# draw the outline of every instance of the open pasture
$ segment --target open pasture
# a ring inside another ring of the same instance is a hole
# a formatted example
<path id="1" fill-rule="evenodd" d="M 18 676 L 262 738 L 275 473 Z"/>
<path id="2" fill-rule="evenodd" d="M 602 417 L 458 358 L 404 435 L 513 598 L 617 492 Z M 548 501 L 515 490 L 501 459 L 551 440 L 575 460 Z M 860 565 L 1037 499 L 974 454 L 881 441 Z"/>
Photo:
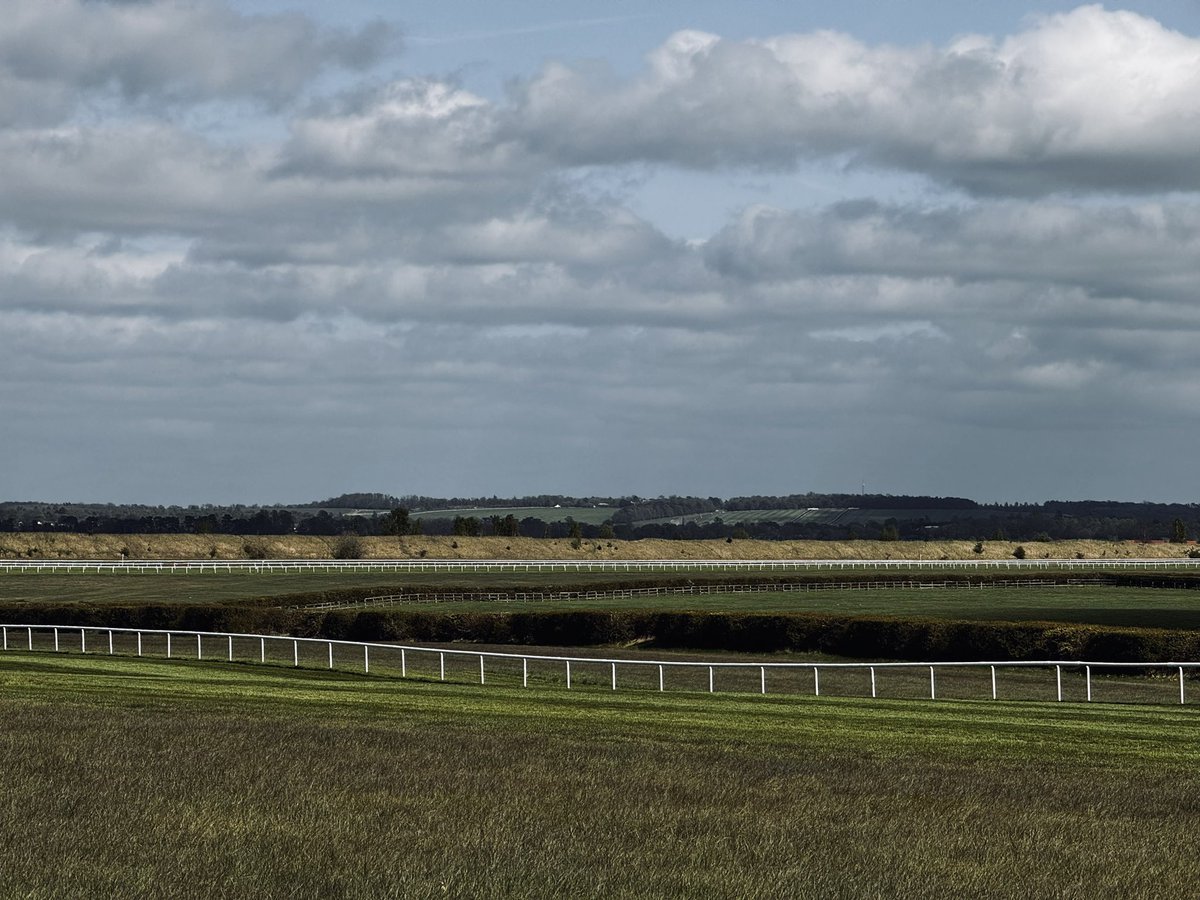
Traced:
<path id="1" fill-rule="evenodd" d="M 0 881 L 13 896 L 474 896 L 925 896 L 1188 896 L 1200 874 L 1195 835 L 1200 825 L 1200 746 L 1186 737 L 1199 724 L 1192 708 L 867 700 L 743 695 L 620 693 L 406 681 L 343 672 L 21 653 L 0 658 L 0 769 L 5 775 L 0 810 Z"/>

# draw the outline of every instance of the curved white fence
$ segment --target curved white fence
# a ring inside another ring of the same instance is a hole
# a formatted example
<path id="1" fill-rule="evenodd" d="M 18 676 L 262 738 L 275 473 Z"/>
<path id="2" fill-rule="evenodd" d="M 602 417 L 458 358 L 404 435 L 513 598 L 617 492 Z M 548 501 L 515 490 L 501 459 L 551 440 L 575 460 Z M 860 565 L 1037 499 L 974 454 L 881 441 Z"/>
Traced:
<path id="1" fill-rule="evenodd" d="M 668 691 L 667 673 L 671 672 L 671 690 L 718 692 L 718 672 L 723 692 L 768 694 L 768 683 L 785 682 L 772 692 L 797 694 L 800 689 L 822 697 L 822 676 L 856 674 L 862 690 L 847 692 L 843 683 L 836 695 L 881 698 L 883 677 L 904 676 L 905 686 L 911 690 L 915 673 L 923 686 L 919 696 L 947 699 L 939 690 L 939 673 L 971 673 L 982 686 L 978 697 L 962 697 L 963 685 L 956 685 L 955 699 L 1001 699 L 1000 674 L 1053 672 L 1053 695 L 1049 694 L 1049 682 L 1040 685 L 1045 699 L 1093 701 L 1102 675 L 1125 671 L 1170 673 L 1170 681 L 1177 684 L 1177 703 L 1186 704 L 1185 673 L 1200 670 L 1200 662 L 1123 663 L 1064 660 L 949 662 L 792 662 L 649 659 L 545 655 L 260 634 L 52 625 L 0 624 L 3 651 L 152 656 L 163 658 L 285 664 L 295 667 L 342 668 L 369 674 L 382 670 L 402 678 L 419 677 L 428 680 L 487 683 L 489 678 L 528 688 L 532 674 L 540 685 L 599 686 L 615 691 L 621 688 Z M 1147 702 L 1168 703 L 1161 689 L 1169 680 L 1162 675 L 1141 680 L 1157 694 Z M 1078 697 L 1068 697 L 1064 689 L 1064 673 L 1075 678 Z M 1027 678 L 1022 683 L 1026 689 L 1034 682 Z"/>
<path id="2" fill-rule="evenodd" d="M 597 559 L 593 560 L 432 559 L 428 558 L 381 560 L 93 560 L 0 559 L 0 573 L 84 574 L 89 573 L 140 574 L 317 573 L 392 573 L 433 572 L 452 573 L 559 572 L 774 572 L 778 571 L 956 569 L 987 570 L 1103 570 L 1126 569 L 1157 570 L 1200 570 L 1200 558 L 1173 557 L 1167 558 L 1089 559 L 963 559 L 959 560 L 905 559 L 864 560 L 836 559 L 814 560 L 795 559 L 781 560 L 690 560 L 682 559 L 636 560 Z"/>

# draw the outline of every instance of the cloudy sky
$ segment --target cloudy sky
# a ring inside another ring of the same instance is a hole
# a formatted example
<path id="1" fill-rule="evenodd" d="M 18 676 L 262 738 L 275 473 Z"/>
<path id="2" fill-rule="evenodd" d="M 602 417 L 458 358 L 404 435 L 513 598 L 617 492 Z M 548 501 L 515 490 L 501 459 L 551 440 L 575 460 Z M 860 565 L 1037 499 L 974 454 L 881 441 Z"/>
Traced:
<path id="1" fill-rule="evenodd" d="M 1069 498 L 1200 500 L 1194 461 L 1200 442 L 1200 8 L 1193 0 L 1115 6 L 993 3 L 554 2 L 404 4 L 366 0 L 0 0 L 0 499 L 290 503 L 354 489 L 439 495 L 560 493 L 721 495 L 853 490 L 955 494 L 986 500 Z"/>

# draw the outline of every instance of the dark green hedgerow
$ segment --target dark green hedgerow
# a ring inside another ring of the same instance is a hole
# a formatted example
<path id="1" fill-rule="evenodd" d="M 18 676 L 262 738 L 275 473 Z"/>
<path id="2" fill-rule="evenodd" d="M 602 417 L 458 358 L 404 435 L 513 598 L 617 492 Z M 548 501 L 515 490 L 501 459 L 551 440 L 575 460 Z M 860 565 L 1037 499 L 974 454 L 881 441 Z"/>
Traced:
<path id="1" fill-rule="evenodd" d="M 444 614 L 415 610 L 311 611 L 221 606 L 144 605 L 130 606 L 76 604 L 0 607 L 0 617 L 9 622 L 202 631 L 260 632 L 367 641 L 455 642 L 561 646 L 595 646 L 637 642 L 665 648 L 751 652 L 818 652 L 853 658 L 909 660 L 967 660 L 1080 659 L 1129 662 L 1200 661 L 1200 632 L 1034 622 L 987 622 L 835 615 L 811 613 L 765 614 L 641 611 L 566 611 Z"/>

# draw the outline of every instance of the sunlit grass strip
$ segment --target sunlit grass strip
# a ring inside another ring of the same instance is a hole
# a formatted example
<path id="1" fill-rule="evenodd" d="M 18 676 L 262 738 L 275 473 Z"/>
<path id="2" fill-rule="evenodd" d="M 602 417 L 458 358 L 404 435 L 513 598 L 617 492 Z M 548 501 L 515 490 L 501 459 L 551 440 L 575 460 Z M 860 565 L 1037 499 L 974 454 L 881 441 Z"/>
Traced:
<path id="1" fill-rule="evenodd" d="M 272 663 L 302 667 L 348 668 L 365 674 L 394 674 L 487 685 L 490 663 L 492 683 L 517 681 L 526 688 L 531 681 L 556 684 L 558 671 L 567 690 L 606 682 L 610 689 L 667 691 L 668 671 L 672 690 L 717 692 L 720 671 L 722 692 L 768 694 L 768 673 L 772 693 L 797 694 L 827 695 L 881 697 L 880 680 L 886 675 L 892 698 L 1000 699 L 1000 671 L 1005 673 L 1006 695 L 1012 699 L 1035 699 L 1170 703 L 1159 689 L 1147 698 L 1147 687 L 1161 688 L 1165 680 L 1141 674 L 1167 672 L 1174 674 L 1179 705 L 1187 703 L 1186 675 L 1200 669 L 1200 662 L 1119 663 L 1066 660 L 1009 661 L 853 662 L 702 659 L 649 659 L 626 656 L 575 656 L 352 641 L 324 638 L 240 633 L 13 624 L 0 626 L 3 650 L 125 654 L 211 661 Z M 1053 695 L 1046 698 L 1038 673 L 1053 671 Z M 1114 674 L 1131 673 L 1142 677 L 1115 681 Z M 927 672 L 927 692 L 914 689 Z M 1104 686 L 1103 698 L 1095 695 L 1096 686 Z"/>

